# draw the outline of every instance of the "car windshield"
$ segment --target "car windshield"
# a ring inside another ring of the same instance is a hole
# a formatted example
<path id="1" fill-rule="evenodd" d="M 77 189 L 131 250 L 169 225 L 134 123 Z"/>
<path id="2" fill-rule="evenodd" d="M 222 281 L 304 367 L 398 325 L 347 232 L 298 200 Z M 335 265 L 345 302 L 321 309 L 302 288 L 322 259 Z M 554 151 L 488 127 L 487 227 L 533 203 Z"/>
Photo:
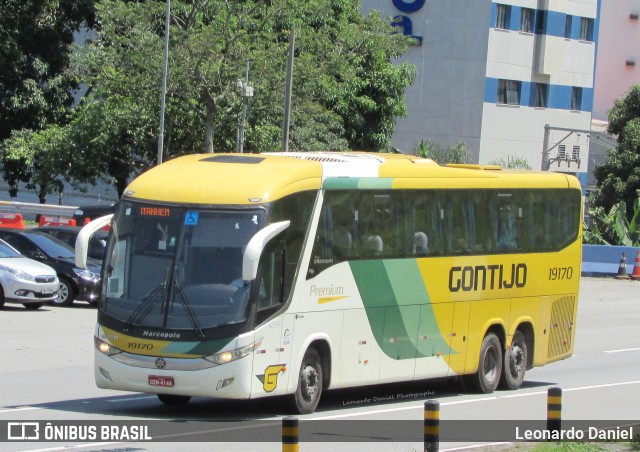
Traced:
<path id="1" fill-rule="evenodd" d="M 22 255 L 5 243 L 4 242 L 0 242 L 0 258 L 7 258 L 22 257 Z"/>
<path id="2" fill-rule="evenodd" d="M 204 329 L 240 323 L 246 321 L 250 284 L 242 282 L 242 260 L 244 250 L 249 240 L 262 226 L 263 210 L 216 211 L 145 205 L 122 202 L 112 230 L 113 236 L 105 261 L 106 278 L 104 302 L 100 304 L 100 312 L 133 326 L 196 331 L 200 337 Z"/>
<path id="3" fill-rule="evenodd" d="M 74 249 L 63 242 L 51 236 L 42 234 L 27 234 L 26 236 L 49 256 L 59 258 L 69 258 L 74 259 Z"/>

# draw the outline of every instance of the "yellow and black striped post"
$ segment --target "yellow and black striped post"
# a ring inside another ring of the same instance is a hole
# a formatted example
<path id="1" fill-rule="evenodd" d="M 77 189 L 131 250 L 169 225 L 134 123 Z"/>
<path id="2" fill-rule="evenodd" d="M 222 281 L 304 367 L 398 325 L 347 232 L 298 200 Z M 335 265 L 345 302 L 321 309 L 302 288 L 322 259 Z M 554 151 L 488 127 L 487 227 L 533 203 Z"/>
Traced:
<path id="1" fill-rule="evenodd" d="M 299 436 L 298 419 L 297 417 L 287 416 L 282 419 L 282 452 L 299 452 Z"/>
<path id="2" fill-rule="evenodd" d="M 439 435 L 440 431 L 439 420 L 440 416 L 439 407 L 439 402 L 435 400 L 429 400 L 424 403 L 424 448 L 425 452 L 437 452 L 439 449 Z"/>
<path id="3" fill-rule="evenodd" d="M 552 432 L 561 430 L 561 421 L 562 399 L 562 389 L 557 387 L 552 387 L 548 389 L 547 404 L 547 430 Z"/>

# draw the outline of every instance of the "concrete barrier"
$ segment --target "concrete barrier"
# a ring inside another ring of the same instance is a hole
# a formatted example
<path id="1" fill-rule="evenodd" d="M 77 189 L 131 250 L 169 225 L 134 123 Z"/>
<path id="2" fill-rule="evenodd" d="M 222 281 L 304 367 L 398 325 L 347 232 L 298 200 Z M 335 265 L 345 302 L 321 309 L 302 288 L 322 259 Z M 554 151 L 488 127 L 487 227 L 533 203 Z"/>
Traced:
<path id="1" fill-rule="evenodd" d="M 635 247 L 596 245 L 583 245 L 582 268 L 582 275 L 587 276 L 616 276 L 620 267 L 622 253 L 625 253 L 627 273 L 630 274 L 633 272 L 636 256 L 639 248 Z"/>

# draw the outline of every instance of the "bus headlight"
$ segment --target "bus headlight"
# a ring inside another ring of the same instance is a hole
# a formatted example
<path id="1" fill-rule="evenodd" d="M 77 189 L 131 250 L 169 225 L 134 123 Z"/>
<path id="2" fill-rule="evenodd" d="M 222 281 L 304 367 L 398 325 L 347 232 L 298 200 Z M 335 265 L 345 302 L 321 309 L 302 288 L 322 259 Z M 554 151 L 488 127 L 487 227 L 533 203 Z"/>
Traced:
<path id="1" fill-rule="evenodd" d="M 94 344 L 96 349 L 107 356 L 110 356 L 121 353 L 123 351 L 109 344 L 94 336 Z"/>
<path id="2" fill-rule="evenodd" d="M 254 351 L 258 347 L 259 347 L 262 341 L 262 338 L 249 345 L 233 350 L 221 352 L 208 356 L 204 357 L 205 360 L 218 364 L 225 364 L 242 358 L 248 355 Z"/>

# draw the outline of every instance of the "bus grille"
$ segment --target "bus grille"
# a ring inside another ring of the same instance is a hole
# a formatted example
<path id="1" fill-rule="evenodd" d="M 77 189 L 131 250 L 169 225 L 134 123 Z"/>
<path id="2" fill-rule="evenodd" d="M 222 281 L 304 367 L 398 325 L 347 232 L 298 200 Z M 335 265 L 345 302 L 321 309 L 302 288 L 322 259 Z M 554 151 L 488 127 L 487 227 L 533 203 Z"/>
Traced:
<path id="1" fill-rule="evenodd" d="M 552 306 L 550 332 L 550 336 L 548 346 L 548 358 L 553 358 L 564 354 L 572 349 L 572 341 L 574 321 L 574 317 L 576 298 L 575 296 L 565 296 L 555 301 Z"/>

